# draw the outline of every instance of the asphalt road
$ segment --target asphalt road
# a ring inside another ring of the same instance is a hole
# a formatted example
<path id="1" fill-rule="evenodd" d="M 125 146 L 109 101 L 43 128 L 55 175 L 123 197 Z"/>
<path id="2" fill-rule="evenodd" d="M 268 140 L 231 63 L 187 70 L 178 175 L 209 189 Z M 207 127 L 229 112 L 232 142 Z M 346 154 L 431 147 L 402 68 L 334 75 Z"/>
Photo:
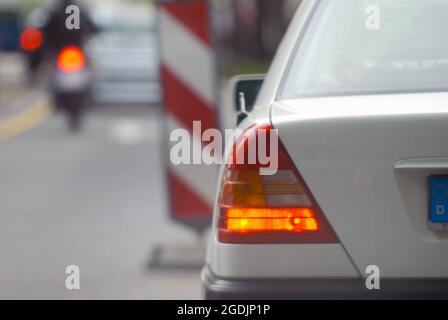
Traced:
<path id="1" fill-rule="evenodd" d="M 0 298 L 77 299 L 200 299 L 199 271 L 154 269 L 148 269 L 147 265 L 152 249 L 159 243 L 170 244 L 194 242 L 195 238 L 189 231 L 172 223 L 168 218 L 163 171 L 160 155 L 160 119 L 156 108 L 130 108 L 126 106 L 104 107 L 90 112 L 86 120 L 84 130 L 76 135 L 67 133 L 62 115 L 52 114 L 44 117 L 33 127 L 0 139 Z M 69 265 L 77 265 L 80 269 L 80 290 L 68 290 L 65 286 L 65 268 Z M 36 102 L 34 98 L 25 101 L 21 109 L 15 105 L 10 113 L 4 111 L 9 105 L 5 99 L 0 105 L 5 116 L 0 117 L 0 125 L 18 110 L 26 110 Z"/>

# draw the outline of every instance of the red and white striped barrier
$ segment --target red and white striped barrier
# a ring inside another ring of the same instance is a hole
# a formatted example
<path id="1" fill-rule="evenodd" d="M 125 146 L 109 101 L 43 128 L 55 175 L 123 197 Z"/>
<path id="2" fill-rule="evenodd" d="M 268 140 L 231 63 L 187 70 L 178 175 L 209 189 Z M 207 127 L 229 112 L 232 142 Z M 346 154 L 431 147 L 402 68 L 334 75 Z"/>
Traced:
<path id="1" fill-rule="evenodd" d="M 158 6 L 159 14 L 159 27 L 161 58 L 161 71 L 163 91 L 163 99 L 166 121 L 164 143 L 169 144 L 170 132 L 174 129 L 183 128 L 189 131 L 193 139 L 198 139 L 190 145 L 201 145 L 201 136 L 194 136 L 193 129 L 193 121 L 201 121 L 202 134 L 206 129 L 218 127 L 215 99 L 216 89 L 216 64 L 211 42 L 211 31 L 208 4 L 207 0 L 179 0 L 177 1 L 160 1 Z M 168 190 L 171 216 L 177 221 L 185 223 L 198 229 L 202 229 L 210 223 L 215 193 L 217 173 L 217 167 L 208 165 L 176 165 L 172 164 L 169 158 L 169 152 L 166 152 Z"/>

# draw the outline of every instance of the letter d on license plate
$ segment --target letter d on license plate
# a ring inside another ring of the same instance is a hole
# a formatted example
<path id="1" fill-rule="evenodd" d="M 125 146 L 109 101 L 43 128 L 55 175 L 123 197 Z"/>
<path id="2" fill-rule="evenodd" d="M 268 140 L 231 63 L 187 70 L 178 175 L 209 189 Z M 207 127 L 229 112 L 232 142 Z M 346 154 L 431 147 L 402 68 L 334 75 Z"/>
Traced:
<path id="1" fill-rule="evenodd" d="M 429 198 L 429 225 L 430 229 L 435 230 L 448 230 L 448 176 L 444 177 L 430 177 L 428 186 L 429 188 L 428 192 Z"/>

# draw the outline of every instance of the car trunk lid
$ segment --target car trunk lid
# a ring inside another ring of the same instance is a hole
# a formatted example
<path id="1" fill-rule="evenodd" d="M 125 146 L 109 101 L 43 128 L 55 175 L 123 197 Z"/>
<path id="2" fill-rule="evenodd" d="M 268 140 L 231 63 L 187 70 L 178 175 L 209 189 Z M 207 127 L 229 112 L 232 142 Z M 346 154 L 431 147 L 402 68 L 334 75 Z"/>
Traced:
<path id="1" fill-rule="evenodd" d="M 280 137 L 303 177 L 339 238 L 361 273 L 370 265 L 378 265 L 383 277 L 448 277 L 448 231 L 432 231 L 428 225 L 428 177 L 448 175 L 448 166 L 440 165 L 448 156 L 448 93 L 426 93 L 422 94 L 399 94 L 288 100 L 274 103 L 271 114 L 273 126 L 278 129 Z M 404 169 L 400 164 L 412 163 L 423 158 L 424 165 L 409 166 Z"/>

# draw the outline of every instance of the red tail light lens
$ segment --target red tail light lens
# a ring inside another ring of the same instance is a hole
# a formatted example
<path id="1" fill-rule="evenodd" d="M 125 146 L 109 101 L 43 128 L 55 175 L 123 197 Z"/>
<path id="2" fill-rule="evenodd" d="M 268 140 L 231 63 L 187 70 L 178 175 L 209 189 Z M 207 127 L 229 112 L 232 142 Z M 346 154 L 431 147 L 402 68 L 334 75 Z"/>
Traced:
<path id="1" fill-rule="evenodd" d="M 67 73 L 72 73 L 77 72 L 83 69 L 85 65 L 86 61 L 85 56 L 82 50 L 78 47 L 70 46 L 71 47 L 66 47 L 61 50 L 58 56 L 57 61 L 57 66 L 60 71 Z"/>
<path id="2" fill-rule="evenodd" d="M 220 214 L 218 225 L 218 237 L 220 242 L 229 243 L 333 243 L 338 242 L 336 235 L 316 202 L 281 142 L 278 140 L 278 171 L 272 175 L 262 175 L 259 169 L 268 166 L 259 163 L 266 163 L 259 160 L 259 138 L 268 140 L 268 150 L 270 150 L 270 135 L 274 134 L 270 125 L 258 125 L 248 129 L 240 139 L 234 144 L 232 154 L 233 160 L 226 168 L 224 174 L 219 196 Z M 250 141 L 256 141 L 255 145 L 256 159 L 251 164 L 246 161 L 238 164 L 236 159 L 249 159 Z"/>
<path id="3" fill-rule="evenodd" d="M 20 37 L 20 45 L 23 50 L 26 51 L 30 52 L 38 50 L 42 45 L 43 43 L 43 36 L 40 30 L 33 28 L 29 27 L 31 28 L 26 28 L 22 33 Z"/>

